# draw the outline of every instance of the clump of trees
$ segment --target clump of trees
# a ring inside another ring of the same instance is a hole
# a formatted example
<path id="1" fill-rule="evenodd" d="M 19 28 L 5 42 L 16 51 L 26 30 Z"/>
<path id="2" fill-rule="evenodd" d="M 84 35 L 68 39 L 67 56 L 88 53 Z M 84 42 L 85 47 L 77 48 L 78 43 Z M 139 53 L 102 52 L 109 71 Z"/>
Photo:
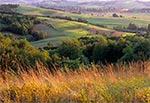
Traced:
<path id="1" fill-rule="evenodd" d="M 150 32 L 150 24 L 148 24 L 148 32 Z"/>
<path id="2" fill-rule="evenodd" d="M 0 18 L 2 22 L 1 23 L 6 26 L 3 26 L 0 30 L 0 31 L 4 31 L 13 33 L 19 35 L 28 37 L 28 35 L 32 36 L 32 39 L 31 37 L 26 39 L 30 40 L 37 40 L 45 38 L 47 36 L 46 32 L 40 32 L 36 30 L 33 30 L 33 26 L 37 24 L 38 23 L 42 23 L 36 19 L 36 17 L 31 16 L 27 16 L 19 15 L 13 14 L 15 15 L 1 15 Z"/>
<path id="3" fill-rule="evenodd" d="M 68 20 L 73 20 L 73 18 L 66 16 L 62 17 L 64 16 L 54 16 L 53 18 L 63 19 Z"/>
<path id="4" fill-rule="evenodd" d="M 88 23 L 88 21 L 86 19 L 78 18 L 77 22 L 78 21 L 79 22 Z"/>
<path id="5" fill-rule="evenodd" d="M 59 53 L 61 57 L 68 57 L 68 58 L 73 60 L 79 58 L 81 54 L 80 42 L 77 40 L 69 40 L 64 42 L 59 46 L 58 47 L 58 53 Z"/>
<path id="6" fill-rule="evenodd" d="M 51 57 L 53 57 L 53 63 L 55 60 L 55 64 L 56 62 L 60 65 L 62 65 L 64 64 L 68 66 L 72 64 L 74 64 L 75 67 L 77 67 L 81 64 L 100 63 L 113 63 L 122 62 L 141 61 L 150 60 L 150 41 L 149 34 L 147 34 L 143 36 L 130 36 L 122 37 L 104 36 L 100 35 L 95 37 L 82 37 L 77 40 L 71 40 L 65 41 L 59 46 L 54 49 L 49 49 L 50 54 L 52 54 Z"/>
<path id="7" fill-rule="evenodd" d="M 2 23 L 6 26 L 2 28 L 2 31 L 6 31 L 21 35 L 25 35 L 29 34 L 29 29 L 34 25 L 33 22 L 35 18 L 31 18 L 27 16 L 23 17 L 25 16 L 20 17 L 16 15 L 1 15 L 0 18 L 2 21 Z"/>
<path id="8" fill-rule="evenodd" d="M 111 17 L 119 17 L 119 15 L 115 13 L 111 15 L 113 16 Z"/>
<path id="9" fill-rule="evenodd" d="M 63 19 L 67 20 L 80 22 L 84 23 L 88 23 L 88 21 L 86 19 L 80 18 L 75 19 L 71 17 L 65 16 L 66 17 L 60 16 L 54 16 L 53 18 Z"/>
<path id="10" fill-rule="evenodd" d="M 2 11 L 6 12 L 10 12 L 11 11 L 12 13 L 13 9 L 14 9 L 20 6 L 17 4 L 3 4 L 1 5 L 0 6 L 0 13 Z"/>
<path id="11" fill-rule="evenodd" d="M 118 15 L 117 13 L 113 13 L 112 16 L 113 17 L 118 17 L 123 18 L 123 15 Z"/>
<path id="12" fill-rule="evenodd" d="M 140 27 L 133 23 L 131 23 L 127 26 L 123 26 L 121 25 L 114 27 L 115 30 L 127 32 L 139 33 L 141 35 L 147 34 L 145 33 L 150 31 L 150 24 L 146 27 Z"/>
<path id="13" fill-rule="evenodd" d="M 127 29 L 132 30 L 137 30 L 138 27 L 134 24 L 130 23 L 127 28 Z"/>
<path id="14" fill-rule="evenodd" d="M 47 34 L 47 32 L 41 31 L 33 30 L 30 32 L 33 37 L 34 37 L 33 40 L 38 40 L 46 38 Z"/>
<path id="15" fill-rule="evenodd" d="M 24 67 L 31 65 L 33 65 L 38 61 L 42 62 L 44 64 L 53 68 L 54 65 L 59 67 L 63 67 L 67 66 L 73 69 L 77 69 L 80 65 L 85 64 L 89 64 L 93 63 L 97 64 L 101 63 L 105 64 L 106 63 L 129 62 L 134 61 L 145 61 L 150 60 L 150 35 L 148 32 L 147 34 L 140 36 L 135 35 L 135 36 L 118 37 L 110 36 L 106 36 L 98 35 L 94 37 L 82 37 L 78 39 L 68 40 L 64 41 L 58 46 L 53 45 L 52 43 L 48 43 L 48 46 L 43 48 L 37 49 L 31 45 L 30 44 L 26 39 L 16 39 L 9 35 L 5 36 L 1 34 L 0 35 L 0 66 L 6 68 L 13 68 L 14 71 L 20 65 Z"/>
<path id="16" fill-rule="evenodd" d="M 35 61 L 39 61 L 45 64 L 49 59 L 49 55 L 47 51 L 45 50 L 39 50 L 34 47 L 25 39 L 16 39 L 9 35 L 5 36 L 2 34 L 0 34 L 0 43 L 1 41 L 0 46 L 0 67 L 3 68 L 9 69 L 16 70 L 19 68 L 21 69 L 21 67 L 26 68 L 26 69 L 30 66 L 34 65 L 37 62 Z"/>

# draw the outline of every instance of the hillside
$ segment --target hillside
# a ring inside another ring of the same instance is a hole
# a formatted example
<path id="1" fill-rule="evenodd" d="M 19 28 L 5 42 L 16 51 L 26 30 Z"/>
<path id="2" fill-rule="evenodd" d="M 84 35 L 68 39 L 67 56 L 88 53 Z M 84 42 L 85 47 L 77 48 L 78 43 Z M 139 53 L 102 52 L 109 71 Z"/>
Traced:
<path id="1" fill-rule="evenodd" d="M 130 23 L 133 23 L 139 26 L 143 26 L 145 27 L 147 26 L 149 22 L 150 16 L 148 13 L 118 13 L 118 15 L 122 15 L 124 17 L 120 18 L 116 18 L 112 17 L 112 14 L 114 13 L 101 13 L 97 14 L 97 13 L 93 15 L 89 14 L 78 14 L 66 12 L 58 10 L 50 9 L 41 8 L 37 7 L 29 6 L 22 6 L 24 5 L 20 6 L 20 7 L 16 9 L 16 12 L 29 15 L 35 15 L 46 16 L 57 17 L 55 16 L 64 17 L 70 17 L 74 19 L 82 18 L 86 20 L 90 23 L 94 24 L 98 24 L 106 26 L 111 29 L 113 29 L 113 27 L 115 27 L 119 25 L 119 26 L 123 25 L 121 26 L 126 26 Z M 144 17 L 144 19 L 142 15 L 146 15 Z"/>
<path id="2" fill-rule="evenodd" d="M 127 9 L 136 8 L 149 8 L 149 5 L 147 4 L 150 4 L 149 2 L 144 2 L 141 0 L 142 1 L 138 0 L 107 0 L 105 1 L 98 1 L 84 2 L 79 4 L 82 6 L 93 6 L 94 7 L 95 6 L 103 8 L 109 7 L 114 8 L 129 8 Z"/>
<path id="3" fill-rule="evenodd" d="M 76 22 L 74 21 L 63 20 L 52 18 L 48 18 L 40 17 L 38 18 L 46 23 L 46 24 L 51 25 L 54 27 L 52 28 L 45 25 L 36 25 L 35 28 L 36 30 L 40 30 L 45 31 L 49 34 L 48 35 L 49 38 L 33 42 L 31 43 L 37 46 L 39 46 L 46 45 L 48 41 L 53 41 L 54 43 L 65 39 L 72 38 L 78 38 L 84 36 L 92 36 L 93 33 L 93 37 L 98 31 L 100 35 L 101 34 L 106 34 L 114 36 L 119 36 L 129 34 L 133 35 L 131 34 L 133 33 L 119 32 L 117 31 L 104 28 L 103 28 L 89 24 Z"/>
<path id="4" fill-rule="evenodd" d="M 71 16 L 71 17 L 76 19 L 81 17 L 81 15 L 73 14 L 66 12 L 56 10 L 40 8 L 39 7 L 27 6 L 22 5 L 22 6 L 17 7 L 15 11 L 18 13 L 20 13 L 26 15 L 35 15 L 37 16 L 39 20 L 43 22 L 42 24 L 35 25 L 34 28 L 35 30 L 42 31 L 46 32 L 48 34 L 46 39 L 41 40 L 33 42 L 31 42 L 32 44 L 36 46 L 41 47 L 45 46 L 50 41 L 55 42 L 53 43 L 57 45 L 62 40 L 69 38 L 76 38 L 80 37 L 85 36 L 88 34 L 96 34 L 97 31 L 100 34 L 107 34 L 120 36 L 123 35 L 129 34 L 131 33 L 120 32 L 110 29 L 99 27 L 92 24 L 89 24 L 70 20 L 55 18 L 51 18 L 51 17 L 60 16 L 60 17 L 63 16 L 67 15 Z M 46 17 L 49 16 L 51 16 L 50 17 Z"/>
<path id="5" fill-rule="evenodd" d="M 129 33 L 118 32 L 111 29 L 115 28 L 113 27 L 122 26 L 128 26 L 128 24 L 133 23 L 140 27 L 147 27 L 147 26 L 149 22 L 149 14 L 136 13 L 130 14 L 131 13 L 127 13 L 119 14 L 125 16 L 122 18 L 115 18 L 111 16 L 113 14 L 109 13 L 104 14 L 106 15 L 100 14 L 102 15 L 96 15 L 92 16 L 88 14 L 77 14 L 61 11 L 60 10 L 48 9 L 38 7 L 21 5 L 15 9 L 12 10 L 23 15 L 37 16 L 39 20 L 40 21 L 45 22 L 40 25 L 35 25 L 35 30 L 37 30 L 46 32 L 48 34 L 46 38 L 46 39 L 41 40 L 33 42 L 30 42 L 36 46 L 39 45 L 38 47 L 46 45 L 48 41 L 52 41 L 56 44 L 57 44 L 61 43 L 59 41 L 64 39 L 67 38 L 75 38 L 87 35 L 88 34 L 94 34 L 99 32 L 101 34 L 108 33 L 106 34 L 117 35 L 122 35 L 131 34 Z M 77 20 L 80 18 L 81 18 L 88 21 L 88 24 L 86 23 L 74 21 Z M 69 17 L 73 19 L 71 21 L 64 18 L 65 17 Z M 108 28 L 103 28 L 95 25 L 105 26 Z M 142 15 L 145 15 L 143 19 Z M 41 28 L 42 26 L 43 30 L 41 30 L 40 26 Z M 2 23 L 0 26 L 3 26 Z M 136 17 L 136 19 L 134 18 L 132 17 Z M 55 18 L 58 17 L 60 18 Z"/>
<path id="6" fill-rule="evenodd" d="M 107 27 L 112 29 L 114 27 L 120 25 L 126 26 L 130 23 L 133 23 L 139 26 L 145 26 L 145 28 L 148 24 L 150 19 L 150 14 L 146 13 L 117 13 L 123 16 L 123 18 L 113 18 L 112 15 L 114 13 L 107 12 L 109 13 L 97 13 L 93 15 L 90 14 L 92 13 L 84 14 L 85 13 L 81 14 L 76 14 L 62 11 L 50 9 L 41 8 L 32 6 L 23 6 L 23 5 L 19 7 L 16 10 L 16 12 L 29 15 L 34 15 L 49 16 L 54 17 L 56 16 L 65 17 L 65 16 L 74 18 L 75 19 L 81 18 L 85 19 L 90 23 L 95 24 L 99 24 L 107 26 Z M 143 19 L 143 15 L 145 15 L 144 17 Z"/>

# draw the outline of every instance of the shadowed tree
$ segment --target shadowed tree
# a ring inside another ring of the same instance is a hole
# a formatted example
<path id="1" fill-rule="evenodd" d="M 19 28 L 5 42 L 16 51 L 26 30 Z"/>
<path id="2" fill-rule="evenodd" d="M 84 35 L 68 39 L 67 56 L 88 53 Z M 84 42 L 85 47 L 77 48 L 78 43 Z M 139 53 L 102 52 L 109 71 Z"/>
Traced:
<path id="1" fill-rule="evenodd" d="M 58 48 L 58 52 L 62 58 L 64 56 L 65 57 L 69 57 L 71 59 L 76 59 L 80 57 L 81 51 L 80 44 L 78 40 L 66 40 L 68 41 L 64 41 Z"/>

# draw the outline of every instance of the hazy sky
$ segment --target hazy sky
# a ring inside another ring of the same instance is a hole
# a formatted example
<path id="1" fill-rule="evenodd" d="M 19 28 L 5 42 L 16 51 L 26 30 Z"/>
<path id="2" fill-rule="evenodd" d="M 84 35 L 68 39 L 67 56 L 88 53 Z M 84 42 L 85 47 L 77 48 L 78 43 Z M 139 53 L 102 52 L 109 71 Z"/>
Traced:
<path id="1" fill-rule="evenodd" d="M 94 1 L 113 1 L 111 0 L 67 0 L 70 1 L 76 1 L 81 2 Z M 19 0 L 20 1 L 24 1 L 29 2 L 32 1 L 30 2 L 35 1 L 33 2 L 38 1 L 45 1 L 43 0 Z M 12 0 L 0 0 L 0 2 L 2 2 L 9 1 L 7 2 L 12 1 L 14 1 Z M 150 1 L 150 0 L 137 0 L 140 1 Z M 135 0 L 126 0 L 129 1 L 137 1 Z M 127 1 L 125 0 L 117 0 L 120 1 Z M 50 1 L 52 0 L 48 0 L 46 1 Z M 17 1 L 17 0 L 13 0 L 15 1 Z M 57 0 L 59 1 L 61 1 L 61 0 Z M 56 0 L 54 0 L 56 1 L 58 1 Z"/>
<path id="2" fill-rule="evenodd" d="M 83 1 L 81 2 L 86 1 L 112 1 L 110 0 L 69 0 L 72 1 L 81 1 L 79 2 Z M 138 0 L 141 1 L 150 1 L 150 0 Z M 123 0 L 118 0 L 121 1 Z M 132 1 L 134 0 L 130 0 Z"/>

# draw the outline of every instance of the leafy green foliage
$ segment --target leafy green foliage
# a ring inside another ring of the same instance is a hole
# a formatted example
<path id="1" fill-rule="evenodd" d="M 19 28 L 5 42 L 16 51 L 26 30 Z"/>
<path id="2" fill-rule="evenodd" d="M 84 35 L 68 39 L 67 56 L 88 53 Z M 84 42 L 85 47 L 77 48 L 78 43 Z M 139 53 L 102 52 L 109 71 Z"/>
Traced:
<path id="1" fill-rule="evenodd" d="M 0 18 L 2 20 L 3 24 L 7 25 L 1 30 L 3 31 L 7 31 L 17 34 L 21 35 L 25 35 L 29 34 L 29 29 L 34 25 L 34 21 L 35 19 L 36 18 L 27 16 L 23 16 L 11 15 L 13 16 L 9 15 L 1 15 Z"/>
<path id="2" fill-rule="evenodd" d="M 47 33 L 42 31 L 33 30 L 31 33 L 34 38 L 34 40 L 38 40 L 43 39 L 47 36 Z"/>
<path id="3" fill-rule="evenodd" d="M 148 30 L 150 33 L 150 24 L 148 24 Z"/>
<path id="4" fill-rule="evenodd" d="M 125 61 L 127 62 L 132 61 L 136 61 L 143 60 L 141 61 L 149 60 L 150 58 L 150 42 L 149 38 L 146 37 L 148 36 L 135 36 L 117 37 L 104 37 L 100 36 L 99 38 L 97 37 L 93 38 L 88 37 L 80 38 L 80 42 L 84 44 L 83 54 L 88 58 L 89 62 L 102 63 L 115 63 L 121 61 Z"/>
<path id="5" fill-rule="evenodd" d="M 45 38 L 47 35 L 47 33 L 42 31 L 33 30 L 33 27 L 35 24 L 42 23 L 35 18 L 37 17 L 29 16 L 19 15 L 13 14 L 15 15 L 0 15 L 1 22 L 0 23 L 4 25 L 3 27 L 0 27 L 0 31 L 9 32 L 19 35 L 24 36 L 29 40 L 31 41 L 32 39 L 32 41 L 35 40 L 39 40 Z"/>
<path id="6" fill-rule="evenodd" d="M 96 44 L 93 51 L 93 60 L 97 62 L 98 61 L 105 61 L 105 56 L 106 50 L 105 52 L 107 45 L 107 41 L 104 37 L 100 36 L 102 37 L 99 37 L 99 42 L 97 43 Z"/>
<path id="7" fill-rule="evenodd" d="M 114 63 L 119 62 L 142 61 L 149 60 L 150 58 L 150 39 L 144 36 L 135 36 L 117 37 L 105 36 L 87 37 L 83 37 L 77 40 L 78 39 L 63 41 L 62 44 L 57 47 L 49 43 L 47 48 L 42 49 L 42 48 L 38 50 L 32 46 L 24 39 L 16 39 L 9 35 L 5 36 L 1 34 L 0 37 L 0 43 L 1 41 L 0 48 L 0 65 L 5 68 L 9 67 L 13 68 L 17 68 L 18 63 L 24 66 L 29 65 L 34 65 L 36 61 L 40 61 L 50 66 L 54 64 L 58 66 L 59 67 L 64 67 L 66 66 L 72 68 L 78 68 L 82 63 L 87 64 L 89 64 L 93 62 L 97 64 L 98 63 Z"/>
<path id="8" fill-rule="evenodd" d="M 11 69 L 16 70 L 21 63 L 21 66 L 25 67 L 29 65 L 33 65 L 37 62 L 35 61 L 40 61 L 44 63 L 47 63 L 45 62 L 49 59 L 49 55 L 48 52 L 43 50 L 41 51 L 37 49 L 31 45 L 29 43 L 27 40 L 23 39 L 18 40 L 13 38 L 14 37 L 7 36 L 3 36 L 1 33 L 0 36 L 0 43 L 1 41 L 0 46 L 0 66 L 4 67 L 5 68 L 13 68 Z"/>
<path id="9" fill-rule="evenodd" d="M 67 41 L 62 43 L 58 48 L 58 53 L 59 53 L 61 57 L 67 57 L 71 59 L 76 59 L 80 57 L 81 52 L 80 45 L 79 41 L 75 40 L 67 40 Z"/>

